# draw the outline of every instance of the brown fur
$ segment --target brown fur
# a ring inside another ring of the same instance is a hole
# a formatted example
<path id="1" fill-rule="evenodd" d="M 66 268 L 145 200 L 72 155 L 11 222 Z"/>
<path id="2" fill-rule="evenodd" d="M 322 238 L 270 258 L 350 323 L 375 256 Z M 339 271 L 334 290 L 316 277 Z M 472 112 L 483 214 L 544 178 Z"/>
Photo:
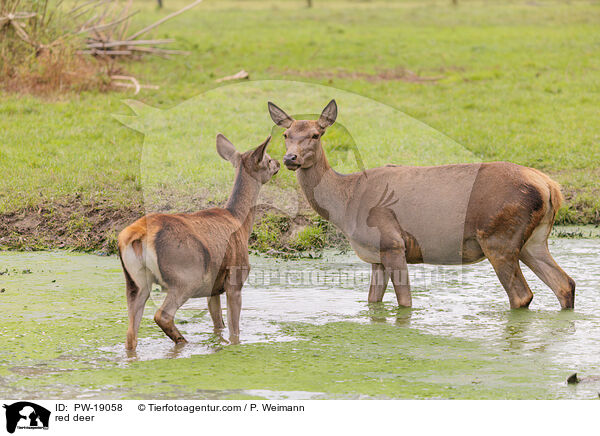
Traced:
<path id="1" fill-rule="evenodd" d="M 329 166 L 320 138 L 337 117 L 337 104 L 332 100 L 322 112 L 320 119 L 296 121 L 275 105 L 269 102 L 269 111 L 274 122 L 285 129 L 286 151 L 284 162 L 288 168 L 297 172 L 298 181 L 310 205 L 322 216 L 337 225 L 347 237 L 359 257 L 373 265 L 369 301 L 381 301 L 388 280 L 391 275 L 399 305 L 411 305 L 409 281 L 395 280 L 392 271 L 407 272 L 407 263 L 420 262 L 435 264 L 466 264 L 489 259 L 508 295 L 511 307 L 527 307 L 533 296 L 520 270 L 519 260 L 523 260 L 554 292 L 563 308 L 572 308 L 574 303 L 574 282 L 553 260 L 548 250 L 547 239 L 556 214 L 562 202 L 559 185 L 540 171 L 506 162 L 415 167 L 389 164 L 385 166 L 347 175 L 338 174 Z M 388 205 L 373 204 L 380 194 L 382 201 Z M 398 201 L 391 201 L 390 191 L 395 194 Z"/>
<path id="2" fill-rule="evenodd" d="M 239 337 L 239 318 L 241 307 L 241 289 L 249 273 L 248 240 L 252 227 L 256 203 L 261 185 L 267 182 L 279 169 L 279 164 L 265 153 L 266 146 L 270 138 L 254 150 L 241 154 L 221 134 L 217 140 L 217 149 L 222 157 L 232 162 L 237 169 L 233 191 L 225 208 L 214 208 L 187 214 L 150 214 L 136 221 L 121 232 L 118 239 L 119 251 L 126 279 L 129 320 L 126 349 L 133 350 L 137 347 L 137 332 L 152 283 L 158 283 L 168 291 L 164 303 L 154 316 L 155 321 L 174 342 L 181 343 L 186 341 L 174 324 L 174 315 L 178 308 L 192 297 L 207 297 L 209 310 L 216 332 L 224 326 L 221 313 L 220 294 L 227 293 L 228 319 L 231 341 L 237 342 Z"/>
<path id="3" fill-rule="evenodd" d="M 121 231 L 118 237 L 118 242 L 119 252 L 122 252 L 126 246 L 135 242 L 145 240 L 147 232 L 147 219 L 152 215 L 148 215 L 141 218 Z M 139 257 L 142 254 L 136 250 L 136 253 Z"/>
<path id="4" fill-rule="evenodd" d="M 400 250 L 405 252 L 407 263 L 423 263 L 423 258 L 422 253 L 417 241 L 414 236 L 402 228 L 394 211 L 390 206 L 382 205 L 370 209 L 367 221 L 368 226 L 377 228 L 380 234 L 380 239 L 379 248 L 381 252 Z"/>

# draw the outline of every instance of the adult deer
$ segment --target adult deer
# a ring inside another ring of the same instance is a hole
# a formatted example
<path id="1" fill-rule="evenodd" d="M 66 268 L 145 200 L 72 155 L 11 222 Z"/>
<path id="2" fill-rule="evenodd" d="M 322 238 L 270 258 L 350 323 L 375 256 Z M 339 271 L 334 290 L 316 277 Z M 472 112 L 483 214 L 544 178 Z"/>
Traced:
<path id="1" fill-rule="evenodd" d="M 118 237 L 119 253 L 125 276 L 129 321 L 126 345 L 127 350 L 134 350 L 137 345 L 137 335 L 146 302 L 153 284 L 157 283 L 167 290 L 167 296 L 153 319 L 175 343 L 187 342 L 174 324 L 174 313 L 191 297 L 207 297 L 209 310 L 216 332 L 224 327 L 221 308 L 220 294 L 225 293 L 227 298 L 227 317 L 231 343 L 239 342 L 239 322 L 241 307 L 241 289 L 249 273 L 248 240 L 253 224 L 256 203 L 261 187 L 278 172 L 280 165 L 265 152 L 271 136 L 256 149 L 241 153 L 220 133 L 216 140 L 218 154 L 234 166 L 236 173 L 234 188 L 224 208 L 212 208 L 193 213 L 167 214 L 148 214 L 123 230 Z"/>
<path id="2" fill-rule="evenodd" d="M 449 264 L 467 264 L 488 258 L 509 298 L 511 308 L 529 307 L 533 295 L 522 273 L 519 261 L 524 263 L 553 290 L 563 308 L 574 308 L 575 283 L 556 263 L 549 252 L 547 240 L 562 198 L 558 184 L 540 171 L 506 162 L 419 167 L 390 165 L 345 175 L 337 173 L 329 164 L 321 143 L 322 135 L 337 119 L 337 105 L 332 99 L 317 120 L 295 120 L 274 104 L 268 103 L 269 114 L 276 125 L 284 128 L 286 151 L 283 161 L 287 168 L 297 172 L 297 178 L 309 204 L 324 218 L 334 223 L 346 235 L 357 255 L 364 261 L 373 264 L 368 302 L 380 302 L 391 277 L 399 306 L 411 307 L 412 303 L 407 267 L 408 263 Z"/>

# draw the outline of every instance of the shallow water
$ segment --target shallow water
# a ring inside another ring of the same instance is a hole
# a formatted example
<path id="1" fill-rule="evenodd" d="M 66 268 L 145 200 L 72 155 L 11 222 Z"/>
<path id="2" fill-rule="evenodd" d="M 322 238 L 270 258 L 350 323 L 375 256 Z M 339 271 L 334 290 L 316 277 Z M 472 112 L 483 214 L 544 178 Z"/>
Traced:
<path id="1" fill-rule="evenodd" d="M 59 252 L 26 253 L 0 252 L 0 302 L 2 345 L 0 355 L 5 364 L 1 375 L 0 397 L 37 392 L 59 398 L 120 398 L 124 397 L 203 398 L 257 397 L 272 398 L 442 397 L 457 398 L 597 398 L 600 385 L 600 239 L 552 239 L 551 251 L 558 262 L 577 282 L 576 310 L 563 312 L 552 292 L 524 266 L 524 272 L 535 295 L 529 310 L 508 310 L 508 299 L 488 262 L 462 267 L 410 265 L 413 309 L 396 309 L 394 292 L 389 288 L 381 305 L 366 304 L 370 267 L 351 254 L 329 253 L 320 260 L 283 260 L 253 256 L 251 275 L 243 291 L 242 346 L 230 346 L 213 335 L 205 299 L 192 299 L 179 310 L 177 323 L 190 344 L 175 348 L 152 321 L 152 316 L 165 294 L 155 288 L 147 305 L 136 356 L 127 356 L 123 347 L 126 319 L 123 279 L 117 258 Z M 191 378 L 197 386 L 190 393 L 188 380 L 171 380 L 166 363 L 176 361 L 180 372 L 198 364 L 197 357 L 209 367 L 232 364 L 243 358 L 256 365 L 230 383 L 203 380 L 203 376 Z M 265 368 L 252 357 L 256 353 L 289 364 L 260 381 Z M 139 388 L 135 381 L 138 372 L 159 371 L 164 385 Z M 388 354 L 382 372 L 365 365 Z M 566 376 L 578 371 L 581 384 L 566 386 Z M 302 375 L 285 374 L 286 368 L 301 364 Z M 325 369 L 335 359 L 344 359 L 344 368 Z M 354 366 L 344 355 L 361 349 Z M 414 365 L 401 369 L 397 360 L 416 359 Z M 446 367 L 447 359 L 461 359 L 458 366 Z M 99 381 L 94 384 L 77 375 L 85 373 Z"/>

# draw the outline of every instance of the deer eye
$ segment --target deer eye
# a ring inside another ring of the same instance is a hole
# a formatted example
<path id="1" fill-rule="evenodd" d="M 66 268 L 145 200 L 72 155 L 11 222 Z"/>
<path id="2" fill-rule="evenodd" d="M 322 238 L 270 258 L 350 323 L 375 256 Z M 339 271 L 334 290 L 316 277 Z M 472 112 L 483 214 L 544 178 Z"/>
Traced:
<path id="1" fill-rule="evenodd" d="M 319 134 L 316 133 L 312 135 L 312 139 L 317 139 L 319 138 Z"/>
<path id="2" fill-rule="evenodd" d="M 288 135 L 288 134 L 284 132 L 283 135 L 283 137 L 287 139 Z"/>

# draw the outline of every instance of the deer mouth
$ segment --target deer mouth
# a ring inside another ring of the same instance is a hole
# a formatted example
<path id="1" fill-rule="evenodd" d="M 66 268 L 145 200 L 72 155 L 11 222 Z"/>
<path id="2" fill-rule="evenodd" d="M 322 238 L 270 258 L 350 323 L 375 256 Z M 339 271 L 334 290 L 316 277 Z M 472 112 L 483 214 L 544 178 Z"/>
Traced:
<path id="1" fill-rule="evenodd" d="M 297 170 L 301 166 L 299 163 L 295 162 L 287 161 L 286 163 L 284 160 L 284 164 L 288 170 L 292 170 L 293 171 Z"/>

